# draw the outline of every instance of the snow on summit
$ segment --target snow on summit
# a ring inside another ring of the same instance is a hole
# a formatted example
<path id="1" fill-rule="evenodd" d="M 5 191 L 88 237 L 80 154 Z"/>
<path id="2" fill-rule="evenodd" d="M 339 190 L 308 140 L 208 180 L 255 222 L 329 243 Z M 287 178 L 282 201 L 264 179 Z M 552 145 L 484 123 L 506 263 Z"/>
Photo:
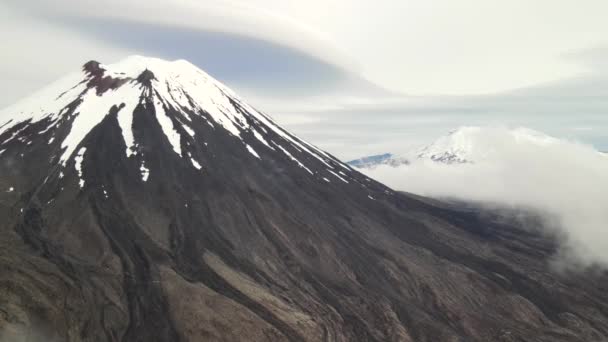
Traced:
<path id="1" fill-rule="evenodd" d="M 281 128 L 270 118 L 247 104 L 228 88 L 197 67 L 185 60 L 170 61 L 139 56 L 131 56 L 117 63 L 107 65 L 92 61 L 85 64 L 80 72 L 70 74 L 29 97 L 0 111 L 0 136 L 5 132 L 11 133 L 0 145 L 16 139 L 27 143 L 28 137 L 21 137 L 21 132 L 34 125 L 43 127 L 37 134 L 51 134 L 46 137 L 47 144 L 60 144 L 61 150 L 57 158 L 63 166 L 73 157 L 87 135 L 109 115 L 115 113 L 126 148 L 125 153 L 128 158 L 136 156 L 143 157 L 138 151 L 140 146 L 134 134 L 134 113 L 137 108 L 152 109 L 158 123 L 175 154 L 192 160 L 196 169 L 202 168 L 184 151 L 185 141 L 195 140 L 207 147 L 207 142 L 195 127 L 202 122 L 216 132 L 221 131 L 240 141 L 243 148 L 259 160 L 265 159 L 263 151 L 277 153 L 314 175 L 304 160 L 312 158 L 321 162 L 327 171 L 339 168 L 350 169 L 339 161 Z M 255 149 L 251 145 L 251 139 L 260 143 Z M 295 150 L 307 157 L 293 156 Z"/>

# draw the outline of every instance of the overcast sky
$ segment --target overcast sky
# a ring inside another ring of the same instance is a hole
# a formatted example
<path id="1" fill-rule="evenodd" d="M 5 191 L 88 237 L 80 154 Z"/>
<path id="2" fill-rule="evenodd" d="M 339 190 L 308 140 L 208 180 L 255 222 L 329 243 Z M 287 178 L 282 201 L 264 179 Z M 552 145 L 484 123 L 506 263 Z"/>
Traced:
<path id="1" fill-rule="evenodd" d="M 216 1 L 164 0 L 99 1 L 87 0 L 3 0 L 0 4 L 0 38 L 3 43 L 0 71 L 0 108 L 5 106 L 91 59 L 110 63 L 132 54 L 188 59 L 245 96 L 250 102 L 305 138 L 345 159 L 381 152 L 399 152 L 409 145 L 431 140 L 459 125 L 502 124 L 530 127 L 560 137 L 583 141 L 601 149 L 608 149 L 608 25 L 608 3 L 604 0 L 538 0 L 532 1 L 454 0 L 319 0 L 295 1 L 281 0 Z"/>

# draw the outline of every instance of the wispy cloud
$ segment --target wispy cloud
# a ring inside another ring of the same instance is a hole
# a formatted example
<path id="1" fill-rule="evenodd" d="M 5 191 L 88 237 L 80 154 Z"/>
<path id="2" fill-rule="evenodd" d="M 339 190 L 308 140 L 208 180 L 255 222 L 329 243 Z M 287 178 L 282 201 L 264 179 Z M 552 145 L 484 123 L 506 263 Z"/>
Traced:
<path id="1" fill-rule="evenodd" d="M 504 1 L 492 0 L 481 2 L 474 0 L 453 1 L 445 0 L 412 1 L 408 0 L 383 0 L 379 3 L 362 0 L 304 1 L 250 0 L 210 0 L 206 1 L 184 0 L 133 0 L 129 1 L 109 0 L 101 2 L 92 0 L 4 0 L 4 5 L 45 21 L 68 26 L 74 30 L 86 30 L 87 24 L 101 21 L 161 27 L 169 30 L 222 32 L 270 42 L 307 54 L 333 66 L 362 75 L 369 81 L 394 91 L 412 94 L 451 94 L 490 93 L 557 80 L 578 75 L 586 70 L 579 58 L 569 59 L 569 53 L 608 44 L 605 33 L 608 27 L 603 15 L 608 9 L 606 1 L 590 0 L 584 6 L 564 1 L 538 0 L 533 3 L 523 0 Z"/>
<path id="2" fill-rule="evenodd" d="M 34 17 L 58 24 L 78 24 L 71 29 L 87 29 L 81 25 L 90 20 L 100 20 L 111 22 L 152 25 L 169 30 L 176 28 L 205 31 L 231 33 L 272 42 L 299 50 L 335 65 L 347 68 L 353 66 L 345 55 L 324 39 L 323 35 L 311 27 L 279 13 L 248 2 L 224 0 L 197 1 L 187 0 L 158 0 L 152 1 L 134 0 L 130 1 L 110 0 L 102 2 L 91 0 L 58 0 L 53 2 L 29 0 L 24 1 L 8 0 L 4 4 Z"/>

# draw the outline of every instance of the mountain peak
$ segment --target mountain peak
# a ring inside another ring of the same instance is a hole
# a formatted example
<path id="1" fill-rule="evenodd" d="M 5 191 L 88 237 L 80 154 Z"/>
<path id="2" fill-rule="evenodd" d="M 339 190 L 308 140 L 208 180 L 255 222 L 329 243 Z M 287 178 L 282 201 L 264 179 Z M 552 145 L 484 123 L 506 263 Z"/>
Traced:
<path id="1" fill-rule="evenodd" d="M 522 127 L 513 128 L 497 127 L 461 126 L 440 137 L 430 144 L 422 147 L 417 147 L 403 154 L 397 155 L 388 154 L 377 156 L 366 157 L 348 162 L 350 165 L 359 168 L 367 169 L 374 168 L 380 165 L 399 166 L 424 160 L 443 164 L 465 164 L 481 162 L 491 158 L 499 158 L 497 151 L 507 146 L 525 146 L 529 148 L 542 148 L 559 142 L 560 140 L 533 129 Z"/>
<path id="2" fill-rule="evenodd" d="M 137 55 L 132 55 L 114 63 L 105 65 L 96 61 L 89 61 L 84 66 L 85 70 L 92 68 L 105 70 L 106 75 L 124 78 L 136 78 L 147 69 L 156 75 L 169 75 L 176 76 L 180 75 L 189 76 L 196 75 L 204 77 L 210 77 L 207 73 L 188 61 L 183 59 L 172 60 L 168 60 L 152 57 L 148 57 Z"/>
<path id="3" fill-rule="evenodd" d="M 104 70 L 100 67 L 100 63 L 94 60 L 92 60 L 84 64 L 82 68 L 84 72 L 86 72 L 92 75 L 102 75 Z"/>
<path id="4" fill-rule="evenodd" d="M 423 159 L 427 159 L 448 164 L 457 163 L 469 163 L 481 161 L 496 155 L 496 150 L 505 145 L 523 145 L 535 148 L 551 145 L 560 140 L 529 128 L 521 127 L 514 128 L 496 127 L 463 126 L 436 140 L 436 141 L 420 150 L 417 157 Z"/>
<path id="5" fill-rule="evenodd" d="M 280 127 L 269 117 L 248 104 L 227 87 L 192 64 L 184 60 L 168 61 L 156 58 L 137 56 L 130 56 L 116 63 L 106 65 L 95 61 L 86 62 L 80 72 L 70 75 L 54 83 L 36 94 L 4 110 L 0 115 L 11 119 L 0 127 L 0 137 L 7 136 L 4 140 L 0 139 L 0 148 L 12 142 L 30 143 L 33 138 L 27 131 L 27 127 L 37 127 L 37 134 L 45 133 L 49 145 L 57 146 L 59 163 L 65 166 L 85 144 L 86 137 L 106 119 L 115 117 L 124 145 L 126 158 L 143 154 L 146 149 L 141 132 L 144 128 L 137 123 L 138 112 L 145 112 L 144 117 L 154 117 L 154 127 L 160 127 L 162 135 L 155 138 L 166 141 L 174 153 L 197 169 L 202 169 L 201 162 L 194 157 L 190 146 L 206 146 L 211 135 L 221 134 L 227 136 L 251 157 L 259 161 L 266 155 L 294 163 L 305 173 L 320 180 L 331 179 L 348 183 L 346 174 L 340 175 L 338 170 L 351 170 L 339 161 Z M 305 159 L 320 163 L 324 171 L 319 170 Z M 141 168 L 145 168 L 145 161 L 141 161 Z"/>
<path id="6" fill-rule="evenodd" d="M 137 81 L 142 84 L 146 86 L 151 86 L 151 82 L 154 80 L 156 80 L 156 78 L 153 72 L 148 69 L 146 69 L 137 77 Z"/>

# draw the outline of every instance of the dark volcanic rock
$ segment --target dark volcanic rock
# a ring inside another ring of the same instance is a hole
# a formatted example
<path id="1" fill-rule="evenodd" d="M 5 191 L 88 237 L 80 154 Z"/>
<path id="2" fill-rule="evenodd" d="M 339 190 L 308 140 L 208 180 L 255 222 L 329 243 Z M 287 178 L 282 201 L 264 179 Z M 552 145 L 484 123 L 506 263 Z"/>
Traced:
<path id="1" fill-rule="evenodd" d="M 69 80 L 47 103 L 6 109 L 15 119 L 0 129 L 0 308 L 0 341 L 393 341 L 604 341 L 608 336 L 608 297 L 606 277 L 597 273 L 561 275 L 547 267 L 556 246 L 541 235 L 467 211 L 392 191 L 276 126 L 268 117 L 247 105 L 227 89 L 188 63 L 132 58 L 117 65 L 86 71 L 81 80 Z M 93 83 L 105 79 L 112 79 L 110 88 Z M 145 69 L 154 75 L 137 81 Z"/>
<path id="2" fill-rule="evenodd" d="M 152 81 L 156 79 L 153 72 L 147 69 L 146 69 L 137 77 L 137 81 L 141 84 L 145 86 L 150 87 L 152 86 Z"/>

